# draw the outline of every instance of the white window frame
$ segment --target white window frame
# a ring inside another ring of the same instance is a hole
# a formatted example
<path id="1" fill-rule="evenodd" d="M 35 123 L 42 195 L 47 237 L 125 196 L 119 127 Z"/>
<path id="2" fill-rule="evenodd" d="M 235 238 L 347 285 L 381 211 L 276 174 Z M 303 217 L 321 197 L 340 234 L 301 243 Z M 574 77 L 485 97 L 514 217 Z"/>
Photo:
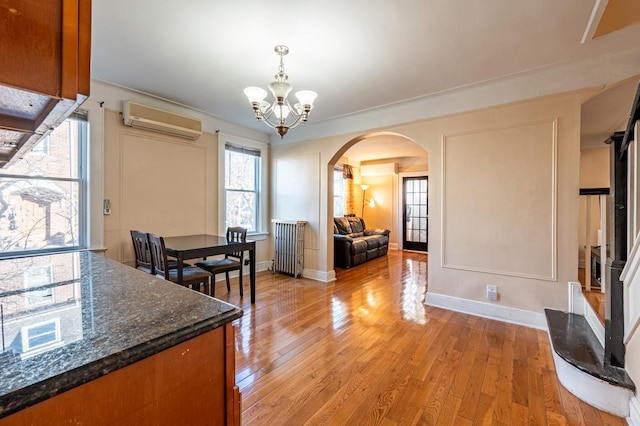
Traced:
<path id="1" fill-rule="evenodd" d="M 247 234 L 256 239 L 260 239 L 268 234 L 267 218 L 268 216 L 267 206 L 268 194 L 267 178 L 268 174 L 268 144 L 243 138 L 219 132 L 218 135 L 218 207 L 218 234 L 224 233 L 228 226 L 226 219 L 226 195 L 225 180 L 226 162 L 225 149 L 227 143 L 235 146 L 247 148 L 260 151 L 257 189 L 256 230 Z"/>
<path id="2" fill-rule="evenodd" d="M 0 172 L 1 176 L 7 178 L 18 178 L 23 180 L 36 181 L 56 181 L 77 183 L 79 185 L 78 204 L 78 244 L 74 246 L 0 252 L 0 258 L 70 251 L 87 248 L 89 241 L 88 210 L 87 206 L 89 198 L 89 178 L 88 167 L 89 157 L 88 152 L 89 148 L 90 128 L 88 113 L 83 110 L 78 110 L 67 119 L 76 120 L 81 123 L 81 129 L 78 133 L 78 140 L 74 142 L 78 143 L 78 168 L 77 177 L 34 176 L 28 175 L 18 175 L 8 174 Z M 49 136 L 46 136 L 48 144 Z"/>
<path id="3" fill-rule="evenodd" d="M 61 337 L 60 320 L 59 318 L 55 318 L 26 326 L 21 328 L 22 346 L 22 351 L 21 358 L 25 359 L 60 346 L 64 344 Z M 31 346 L 30 341 L 31 336 L 30 334 L 33 329 L 49 324 L 53 325 L 53 338 L 49 341 L 39 345 Z"/>
<path id="4" fill-rule="evenodd" d="M 334 192 L 333 195 L 334 206 L 333 207 L 333 213 L 334 217 L 339 217 L 344 216 L 344 199 L 345 195 L 344 186 L 344 177 L 341 177 L 341 183 L 342 183 L 339 195 L 336 195 L 336 190 L 335 192 L 336 184 L 335 186 L 336 180 L 336 173 L 342 174 L 343 170 L 341 166 L 336 166 L 333 170 L 332 180 Z M 338 198 L 339 198 L 339 202 L 341 207 L 342 214 L 337 216 L 335 215 Z"/>

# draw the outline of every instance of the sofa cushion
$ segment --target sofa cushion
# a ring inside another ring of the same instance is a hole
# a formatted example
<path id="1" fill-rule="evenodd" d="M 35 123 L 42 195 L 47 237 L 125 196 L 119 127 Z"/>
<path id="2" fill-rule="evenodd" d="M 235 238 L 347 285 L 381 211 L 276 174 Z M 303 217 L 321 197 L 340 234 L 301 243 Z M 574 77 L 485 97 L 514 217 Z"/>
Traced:
<path id="1" fill-rule="evenodd" d="M 376 249 L 380 246 L 381 238 L 380 236 L 366 236 L 361 238 L 366 242 L 368 250 L 370 250 L 376 248 Z"/>
<path id="2" fill-rule="evenodd" d="M 352 233 L 359 233 L 363 232 L 365 228 L 364 226 L 364 222 L 361 218 L 357 217 L 348 217 L 347 219 L 350 224 Z"/>
<path id="3" fill-rule="evenodd" d="M 333 228 L 333 234 L 339 234 L 338 228 L 335 222 L 335 221 L 334 219 Z"/>
<path id="4" fill-rule="evenodd" d="M 338 230 L 339 235 L 340 234 L 348 234 L 352 233 L 351 225 L 347 219 L 348 218 L 340 217 L 334 217 L 334 222 Z"/>
<path id="5" fill-rule="evenodd" d="M 365 229 L 364 231 L 364 235 L 384 235 L 388 236 L 390 232 L 390 230 L 386 229 L 377 228 L 375 229 Z"/>
<path id="6" fill-rule="evenodd" d="M 368 249 L 368 247 L 367 242 L 363 239 L 356 239 L 352 241 L 351 250 L 351 254 L 353 255 L 365 253 Z"/>

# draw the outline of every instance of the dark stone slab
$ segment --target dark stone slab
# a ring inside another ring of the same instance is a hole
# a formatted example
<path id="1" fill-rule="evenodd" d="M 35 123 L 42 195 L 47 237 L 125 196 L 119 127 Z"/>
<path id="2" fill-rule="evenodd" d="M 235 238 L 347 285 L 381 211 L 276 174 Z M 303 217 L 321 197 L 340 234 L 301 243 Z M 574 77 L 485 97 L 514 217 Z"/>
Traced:
<path id="1" fill-rule="evenodd" d="M 620 387 L 635 390 L 635 386 L 624 369 L 608 365 L 604 362 L 605 356 L 604 350 L 591 328 L 583 316 L 549 309 L 545 309 L 545 313 L 553 349 L 558 355 L 575 367 L 599 379 Z"/>
<path id="2" fill-rule="evenodd" d="M 242 316 L 242 310 L 229 304 L 170 282 L 159 279 L 130 267 L 89 252 L 73 252 L 61 254 L 2 260 L 0 264 L 1 348 L 0 355 L 0 418 L 90 381 L 221 326 Z"/>

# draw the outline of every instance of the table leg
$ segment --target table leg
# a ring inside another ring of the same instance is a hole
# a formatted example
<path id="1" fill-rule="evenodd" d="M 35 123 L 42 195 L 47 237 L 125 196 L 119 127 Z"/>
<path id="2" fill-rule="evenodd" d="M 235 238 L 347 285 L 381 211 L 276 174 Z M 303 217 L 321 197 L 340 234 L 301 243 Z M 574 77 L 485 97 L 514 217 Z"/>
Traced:
<path id="1" fill-rule="evenodd" d="M 255 304 L 256 289 L 255 264 L 255 246 L 249 250 L 250 262 L 250 282 L 251 300 L 251 304 Z"/>

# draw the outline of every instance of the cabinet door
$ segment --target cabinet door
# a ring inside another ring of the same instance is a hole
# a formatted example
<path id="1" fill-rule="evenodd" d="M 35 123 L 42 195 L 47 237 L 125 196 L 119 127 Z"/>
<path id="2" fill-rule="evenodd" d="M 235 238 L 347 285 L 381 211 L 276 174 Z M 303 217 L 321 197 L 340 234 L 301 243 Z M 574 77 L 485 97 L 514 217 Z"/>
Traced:
<path id="1" fill-rule="evenodd" d="M 0 8 L 0 41 L 0 70 L 0 83 L 17 88 L 24 89 L 38 93 L 54 96 L 60 95 L 62 35 L 62 2 L 51 0 L 40 1 L 18 0 L 5 7 Z"/>
<path id="2" fill-rule="evenodd" d="M 91 6 L 91 0 L 11 0 L 10 4 L 0 7 L 0 97 L 3 101 L 3 107 L 0 113 L 0 168 L 10 163 L 13 158 L 18 158 L 20 153 L 29 149 L 51 130 L 56 127 L 88 97 L 90 84 Z"/>

